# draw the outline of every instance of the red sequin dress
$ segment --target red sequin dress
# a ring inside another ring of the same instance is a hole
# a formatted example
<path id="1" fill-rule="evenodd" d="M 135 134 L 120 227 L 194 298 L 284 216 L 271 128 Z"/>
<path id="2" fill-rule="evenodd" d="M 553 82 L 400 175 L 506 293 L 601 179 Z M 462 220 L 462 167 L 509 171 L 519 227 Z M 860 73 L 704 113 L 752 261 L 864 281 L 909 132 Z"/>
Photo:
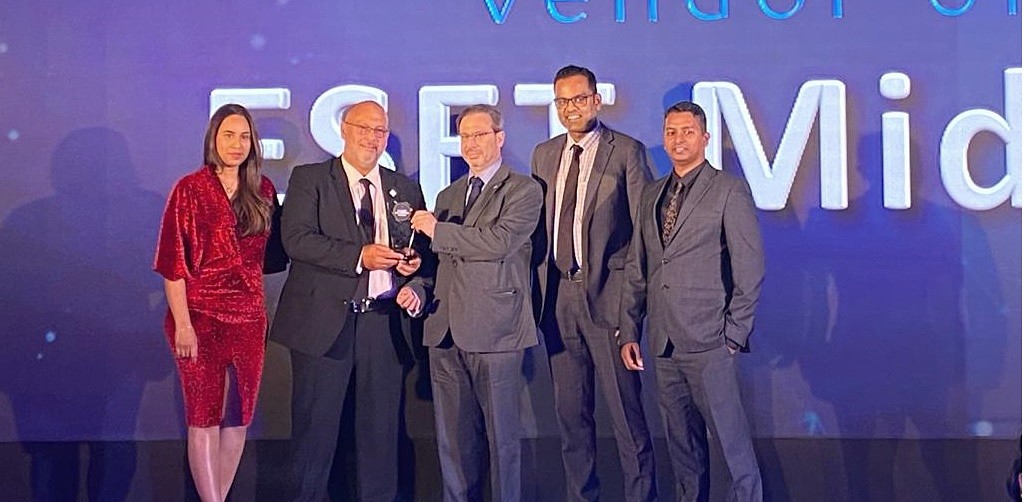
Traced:
<path id="1" fill-rule="evenodd" d="M 262 274 L 265 248 L 270 233 L 241 237 L 236 230 L 236 218 L 217 176 L 210 167 L 203 167 L 179 180 L 170 194 L 162 221 L 153 269 L 169 280 L 185 279 L 188 312 L 197 337 L 198 354 L 196 359 L 175 358 L 184 394 L 187 425 L 194 427 L 210 427 L 220 425 L 223 417 L 226 371 L 229 366 L 234 366 L 241 407 L 243 425 L 251 424 L 263 367 L 267 323 Z M 173 317 L 168 309 L 164 328 L 173 353 L 175 330 Z M 277 194 L 269 179 L 262 177 L 261 195 L 269 200 Z"/>

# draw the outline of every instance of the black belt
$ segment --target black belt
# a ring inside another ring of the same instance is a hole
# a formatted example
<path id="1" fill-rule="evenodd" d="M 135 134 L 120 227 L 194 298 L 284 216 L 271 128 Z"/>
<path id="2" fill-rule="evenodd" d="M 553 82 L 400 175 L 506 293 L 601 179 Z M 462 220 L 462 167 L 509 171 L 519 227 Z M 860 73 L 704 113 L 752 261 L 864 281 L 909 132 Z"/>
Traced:
<path id="1" fill-rule="evenodd" d="M 344 302 L 349 312 L 357 314 L 372 312 L 385 312 L 397 308 L 397 304 L 394 297 L 390 298 L 365 298 L 357 300 L 348 300 Z"/>

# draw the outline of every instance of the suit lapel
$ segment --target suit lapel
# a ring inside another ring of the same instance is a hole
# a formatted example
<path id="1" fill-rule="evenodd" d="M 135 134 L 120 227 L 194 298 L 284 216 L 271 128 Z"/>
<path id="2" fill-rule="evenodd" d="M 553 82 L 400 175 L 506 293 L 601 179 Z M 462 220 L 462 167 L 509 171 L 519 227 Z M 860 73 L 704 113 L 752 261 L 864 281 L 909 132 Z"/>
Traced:
<path id="1" fill-rule="evenodd" d="M 463 213 L 468 190 L 468 175 L 464 175 L 453 182 L 443 191 L 439 194 L 435 210 L 438 215 L 439 221 L 449 222 L 462 224 L 464 217 Z"/>
<path id="2" fill-rule="evenodd" d="M 342 166 L 340 158 L 336 158 L 331 162 L 330 169 L 330 175 L 339 203 L 340 215 L 344 224 L 348 230 L 346 233 L 353 235 L 358 235 L 362 236 L 362 233 L 356 224 L 356 214 L 355 205 L 349 185 L 349 181 Z"/>
<path id="3" fill-rule="evenodd" d="M 659 220 L 660 216 L 659 214 L 660 202 L 663 198 L 672 175 L 671 173 L 655 183 L 659 184 L 652 203 L 649 214 L 650 216 L 651 228 L 648 229 L 651 235 L 655 236 L 654 240 L 662 251 L 668 244 L 662 242 Z"/>
<path id="4" fill-rule="evenodd" d="M 494 198 L 494 194 L 500 189 L 509 176 L 509 169 L 507 165 L 502 164 L 490 181 L 483 188 L 479 197 L 464 219 L 463 226 L 474 226 L 482 213 Z"/>
<path id="5" fill-rule="evenodd" d="M 675 238 L 678 234 L 681 227 L 684 226 L 688 217 L 692 212 L 711 186 L 712 180 L 717 176 L 718 171 L 713 168 L 705 161 L 702 165 L 702 170 L 697 177 L 693 185 L 689 190 L 683 202 L 673 231 L 665 245 L 667 247 Z"/>
<path id="6" fill-rule="evenodd" d="M 561 140 L 549 143 L 550 147 L 544 153 L 544 157 L 540 165 L 543 170 L 541 176 L 546 184 L 545 205 L 546 236 L 552 236 L 554 229 L 554 220 L 558 210 L 555 206 L 556 199 L 557 179 L 558 170 L 561 162 L 561 156 L 564 150 L 566 134 L 563 134 L 558 137 Z M 545 256 L 550 256 L 553 248 L 553 238 L 549 238 L 546 243 L 547 247 Z"/>
<path id="7" fill-rule="evenodd" d="M 391 234 L 399 225 L 393 214 L 394 205 L 398 202 L 405 201 L 402 194 L 397 191 L 395 180 L 396 173 L 380 165 L 378 168 L 380 174 L 382 195 L 385 205 L 385 214 L 388 224 L 388 244 L 391 245 Z"/>
<path id="8" fill-rule="evenodd" d="M 601 125 L 601 136 L 598 142 L 596 154 L 587 183 L 584 201 L 584 211 L 582 217 L 581 224 L 585 229 L 592 218 L 595 211 L 595 201 L 598 189 L 601 182 L 604 177 L 603 175 L 608 166 L 611 155 L 614 149 L 613 141 L 614 137 L 610 130 Z"/>

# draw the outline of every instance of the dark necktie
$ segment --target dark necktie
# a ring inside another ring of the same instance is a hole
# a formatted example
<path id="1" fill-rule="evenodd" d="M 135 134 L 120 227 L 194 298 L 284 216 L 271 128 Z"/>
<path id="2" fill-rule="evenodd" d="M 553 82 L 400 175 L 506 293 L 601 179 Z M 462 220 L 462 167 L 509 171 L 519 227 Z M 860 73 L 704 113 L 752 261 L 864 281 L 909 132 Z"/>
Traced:
<path id="1" fill-rule="evenodd" d="M 375 226 L 374 213 L 371 190 L 372 184 L 370 180 L 365 178 L 358 180 L 362 186 L 363 191 L 358 212 L 359 225 L 364 234 L 364 238 L 369 242 L 375 242 Z"/>
<path id="2" fill-rule="evenodd" d="M 469 214 L 470 210 L 480 196 L 483 182 L 479 177 L 474 176 L 469 179 L 470 186 L 470 190 L 463 214 L 464 219 Z"/>
<path id="3" fill-rule="evenodd" d="M 562 201 L 559 216 L 559 233 L 557 237 L 557 247 L 555 259 L 556 266 L 562 273 L 571 273 L 577 271 L 579 268 L 574 251 L 573 237 L 574 231 L 574 221 L 577 198 L 577 188 L 580 172 L 580 159 L 583 148 L 578 145 L 571 146 L 572 156 L 563 190 Z"/>
<path id="4" fill-rule="evenodd" d="M 680 207 L 684 196 L 685 186 L 682 182 L 677 182 L 670 198 L 667 209 L 665 211 L 663 224 L 662 239 L 663 244 L 667 244 L 671 236 L 678 218 Z"/>

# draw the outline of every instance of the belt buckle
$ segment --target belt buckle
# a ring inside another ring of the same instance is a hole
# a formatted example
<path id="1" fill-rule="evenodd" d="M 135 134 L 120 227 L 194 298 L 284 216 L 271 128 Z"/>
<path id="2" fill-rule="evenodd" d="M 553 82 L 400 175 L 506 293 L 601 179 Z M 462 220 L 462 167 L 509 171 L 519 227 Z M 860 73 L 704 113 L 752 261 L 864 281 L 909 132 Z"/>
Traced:
<path id="1" fill-rule="evenodd" d="M 565 276 L 568 281 L 576 283 L 582 282 L 583 278 L 581 269 L 576 269 L 575 271 L 565 272 Z"/>
<path id="2" fill-rule="evenodd" d="M 352 300 L 348 301 L 349 306 L 352 313 L 359 314 L 365 313 L 371 311 L 371 305 L 372 299 L 368 298 L 363 298 L 358 300 Z"/>

